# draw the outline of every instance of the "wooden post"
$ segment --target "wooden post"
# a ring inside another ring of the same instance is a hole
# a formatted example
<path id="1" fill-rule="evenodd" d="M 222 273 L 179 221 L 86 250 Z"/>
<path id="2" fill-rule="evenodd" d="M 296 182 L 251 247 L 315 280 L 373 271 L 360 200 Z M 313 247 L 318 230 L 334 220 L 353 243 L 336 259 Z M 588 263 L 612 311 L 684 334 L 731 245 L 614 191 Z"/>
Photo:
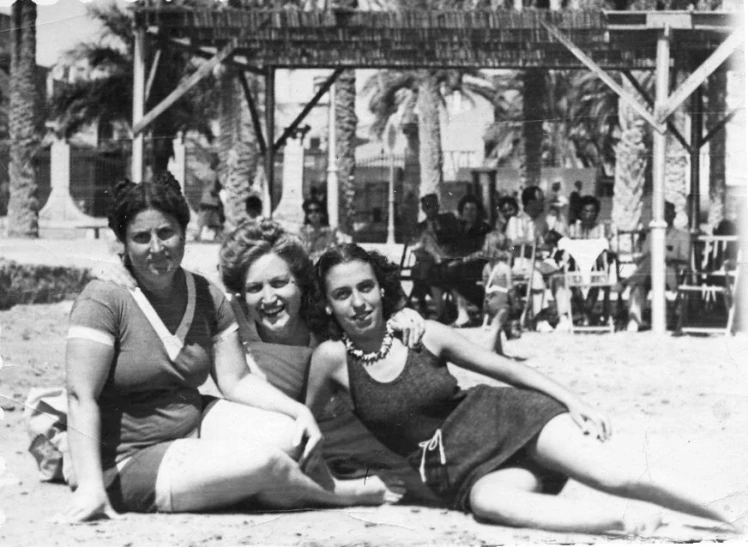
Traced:
<path id="1" fill-rule="evenodd" d="M 689 231 L 693 234 L 698 233 L 700 224 L 700 157 L 701 149 L 700 145 L 703 129 L 702 87 L 698 87 L 692 95 L 691 122 L 690 173 L 690 210 L 688 211 L 689 219 Z"/>
<path id="2" fill-rule="evenodd" d="M 334 228 L 338 227 L 339 221 L 339 203 L 338 174 L 336 148 L 336 113 L 335 86 L 333 83 L 329 90 L 328 136 L 328 156 L 327 179 L 327 204 L 329 225 Z"/>
<path id="3" fill-rule="evenodd" d="M 265 167 L 268 193 L 270 204 L 270 212 L 274 209 L 273 199 L 274 181 L 274 166 L 275 148 L 273 144 L 274 140 L 275 124 L 275 72 L 273 67 L 266 67 L 265 109 L 267 145 L 265 156 Z"/>
<path id="4" fill-rule="evenodd" d="M 666 331 L 666 306 L 665 293 L 666 283 L 665 240 L 667 224 L 664 219 L 664 201 L 666 154 L 666 132 L 654 131 L 653 136 L 653 196 L 652 205 L 653 219 L 650 224 L 650 243 L 652 295 L 652 330 L 655 335 L 663 335 Z M 666 26 L 660 33 L 657 42 L 656 73 L 655 114 L 657 118 L 667 103 L 669 91 L 670 31 Z M 657 121 L 664 122 L 663 118 Z"/>
<path id="5" fill-rule="evenodd" d="M 133 86 L 133 129 L 141 122 L 144 115 L 145 105 L 145 60 L 146 32 L 144 28 L 140 27 L 135 27 L 134 33 Z M 144 136 L 143 132 L 134 132 L 132 146 L 131 169 L 131 177 L 134 182 L 142 182 L 144 173 Z"/>
<path id="6" fill-rule="evenodd" d="M 389 150 L 389 176 L 388 199 L 388 217 L 387 240 L 387 244 L 395 244 L 396 241 L 395 236 L 395 164 L 394 151 L 391 147 Z"/>

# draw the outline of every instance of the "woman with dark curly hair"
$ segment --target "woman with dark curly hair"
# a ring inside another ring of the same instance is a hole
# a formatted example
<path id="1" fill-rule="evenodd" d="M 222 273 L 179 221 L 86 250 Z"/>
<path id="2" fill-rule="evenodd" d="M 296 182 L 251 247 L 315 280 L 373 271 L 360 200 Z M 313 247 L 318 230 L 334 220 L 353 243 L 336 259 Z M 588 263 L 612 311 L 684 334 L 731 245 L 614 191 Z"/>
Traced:
<path id="1" fill-rule="evenodd" d="M 153 512 L 190 512 L 221 508 L 251 498 L 270 507 L 333 506 L 382 503 L 388 491 L 375 476 L 365 483 L 335 482 L 317 455 L 322 435 L 310 411 L 247 369 L 232 311 L 222 291 L 203 278 L 180 267 L 185 249 L 185 230 L 191 213 L 176 180 L 167 173 L 144 183 L 121 182 L 115 188 L 109 212 L 109 225 L 124 247 L 124 263 L 137 285 L 132 291 L 113 283 L 92 280 L 75 302 L 70 317 L 66 360 L 69 407 L 68 434 L 74 474 L 67 479 L 75 491 L 71 505 L 61 519 L 70 522 L 115 515 L 115 511 Z M 202 397 L 197 388 L 211 376 L 224 398 Z"/>
<path id="2" fill-rule="evenodd" d="M 622 453 L 605 442 L 612 432 L 607 417 L 566 388 L 533 369 L 471 344 L 453 329 L 428 320 L 422 350 L 411 350 L 394 337 L 386 322 L 401 293 L 396 266 L 377 254 L 351 244 L 324 252 L 316 266 L 318 281 L 325 295 L 324 308 L 330 325 L 337 333 L 337 338 L 321 344 L 313 353 L 307 403 L 316 414 L 330 396 L 341 390 L 351 395 L 356 415 L 384 445 L 407 460 L 435 496 L 447 505 L 474 513 L 475 517 L 506 525 L 591 533 L 618 531 L 644 535 L 660 526 L 660 515 L 619 515 L 599 505 L 581 503 L 548 495 L 559 492 L 569 476 L 600 491 L 657 504 L 684 513 L 728 523 L 724 516 L 672 485 L 654 480 L 645 467 L 639 470 L 631 453 Z M 447 362 L 516 387 L 477 386 L 462 391 L 448 369 Z"/>

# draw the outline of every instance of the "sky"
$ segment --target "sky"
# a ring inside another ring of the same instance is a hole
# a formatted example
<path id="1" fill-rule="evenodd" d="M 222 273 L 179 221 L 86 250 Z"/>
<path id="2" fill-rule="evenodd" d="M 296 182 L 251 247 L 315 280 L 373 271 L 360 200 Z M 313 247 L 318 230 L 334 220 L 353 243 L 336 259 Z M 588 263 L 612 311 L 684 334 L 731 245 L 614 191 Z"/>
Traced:
<path id="1" fill-rule="evenodd" d="M 100 31 L 100 27 L 86 16 L 86 4 L 79 0 L 58 0 L 54 3 L 49 0 L 37 0 L 37 64 L 48 67 L 55 64 L 59 56 L 79 42 L 96 39 Z M 9 0 L 0 0 L 0 12 L 10 13 Z M 92 0 L 98 2 L 103 0 Z"/>

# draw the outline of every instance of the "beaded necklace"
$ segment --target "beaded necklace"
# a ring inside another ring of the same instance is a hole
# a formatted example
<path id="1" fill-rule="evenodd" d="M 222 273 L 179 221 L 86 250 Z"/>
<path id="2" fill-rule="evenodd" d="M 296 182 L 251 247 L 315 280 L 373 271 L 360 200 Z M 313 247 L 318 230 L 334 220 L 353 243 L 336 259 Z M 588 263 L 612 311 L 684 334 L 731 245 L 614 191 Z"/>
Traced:
<path id="1" fill-rule="evenodd" d="M 378 351 L 367 353 L 360 349 L 355 347 L 351 339 L 345 334 L 344 334 L 342 339 L 344 343 L 347 353 L 366 366 L 385 358 L 388 354 L 392 346 L 393 340 L 393 331 L 388 323 L 386 326 L 386 333 L 382 341 L 382 343 Z"/>

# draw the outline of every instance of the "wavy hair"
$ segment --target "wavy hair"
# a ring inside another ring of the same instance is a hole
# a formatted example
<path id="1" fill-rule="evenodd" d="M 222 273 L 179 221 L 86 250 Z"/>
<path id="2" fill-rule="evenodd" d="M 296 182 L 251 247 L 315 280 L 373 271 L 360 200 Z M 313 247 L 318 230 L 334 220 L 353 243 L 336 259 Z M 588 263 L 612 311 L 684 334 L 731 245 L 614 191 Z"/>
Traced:
<path id="1" fill-rule="evenodd" d="M 301 242 L 294 236 L 288 233 L 277 223 L 267 218 L 259 222 L 248 221 L 239 226 L 225 238 L 219 252 L 219 268 L 224 286 L 231 292 L 242 296 L 241 301 L 244 301 L 246 275 L 250 267 L 262 256 L 273 253 L 285 261 L 302 294 L 300 313 L 302 320 L 308 321 L 311 299 L 316 295 L 313 265 Z"/>
<path id="2" fill-rule="evenodd" d="M 311 330 L 323 338 L 329 338 L 338 339 L 342 337 L 343 331 L 335 318 L 326 314 L 325 284 L 327 275 L 332 268 L 338 265 L 359 261 L 367 263 L 371 266 L 380 287 L 384 292 L 382 298 L 383 316 L 386 321 L 396 312 L 403 307 L 404 295 L 400 281 L 400 267 L 376 251 L 367 251 L 354 243 L 349 243 L 330 248 L 321 255 L 315 266 L 318 295 L 312 308 L 308 324 Z"/>
<path id="3" fill-rule="evenodd" d="M 125 243 L 128 225 L 138 213 L 151 208 L 173 216 L 177 221 L 184 235 L 190 219 L 190 210 L 186 200 L 183 195 L 178 181 L 168 171 L 157 174 L 150 182 L 135 183 L 126 179 L 116 183 L 108 209 L 108 224 L 120 242 Z"/>

